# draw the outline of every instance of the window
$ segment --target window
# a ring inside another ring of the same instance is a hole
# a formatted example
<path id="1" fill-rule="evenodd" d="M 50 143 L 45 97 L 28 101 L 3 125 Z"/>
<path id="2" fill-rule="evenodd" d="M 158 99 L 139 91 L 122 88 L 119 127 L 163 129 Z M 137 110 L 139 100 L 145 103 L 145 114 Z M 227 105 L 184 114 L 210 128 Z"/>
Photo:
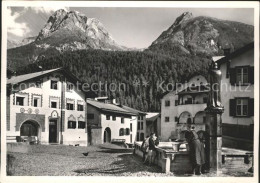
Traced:
<path id="1" fill-rule="evenodd" d="M 143 120 L 143 116 L 141 116 L 141 120 Z"/>
<path id="2" fill-rule="evenodd" d="M 17 95 L 16 100 L 16 105 L 24 106 L 24 103 L 25 97 L 18 97 Z"/>
<path id="3" fill-rule="evenodd" d="M 110 120 L 110 115 L 106 115 L 106 120 Z"/>
<path id="4" fill-rule="evenodd" d="M 50 88 L 53 89 L 58 90 L 58 81 L 51 80 L 51 84 Z"/>
<path id="5" fill-rule="evenodd" d="M 42 80 L 38 80 L 35 82 L 36 88 L 41 88 L 42 86 Z"/>
<path id="6" fill-rule="evenodd" d="M 168 100 L 165 101 L 165 105 L 166 107 L 170 106 L 170 101 Z"/>
<path id="7" fill-rule="evenodd" d="M 236 71 L 236 83 L 240 84 L 244 84 L 248 83 L 248 67 L 240 67 L 242 68 L 237 68 Z"/>
<path id="8" fill-rule="evenodd" d="M 67 103 L 67 110 L 73 110 L 74 109 L 74 105 L 70 103 Z"/>
<path id="9" fill-rule="evenodd" d="M 130 130 L 132 133 L 132 123 L 130 123 Z"/>
<path id="10" fill-rule="evenodd" d="M 231 68 L 229 69 L 230 81 L 231 85 L 241 85 L 245 84 L 246 85 L 250 83 L 250 84 L 254 84 L 254 67 L 252 66 L 238 66 L 240 67 Z"/>
<path id="11" fill-rule="evenodd" d="M 93 113 L 89 113 L 88 115 L 87 113 L 87 119 L 94 119 L 94 114 Z"/>
<path id="12" fill-rule="evenodd" d="M 140 130 L 140 122 L 138 122 L 138 125 L 137 129 Z"/>
<path id="13" fill-rule="evenodd" d="M 116 116 L 112 116 L 112 120 L 115 121 L 116 121 Z"/>
<path id="14" fill-rule="evenodd" d="M 130 135 L 130 130 L 131 129 L 127 128 L 125 130 L 125 135 Z"/>
<path id="15" fill-rule="evenodd" d="M 138 120 L 142 119 L 141 118 L 141 116 L 138 116 Z"/>
<path id="16" fill-rule="evenodd" d="M 76 121 L 68 121 L 68 129 L 76 129 Z"/>
<path id="17" fill-rule="evenodd" d="M 51 108 L 57 108 L 57 102 L 55 101 L 51 101 Z"/>
<path id="18" fill-rule="evenodd" d="M 165 117 L 165 122 L 169 122 L 170 120 L 170 118 L 169 117 Z"/>
<path id="19" fill-rule="evenodd" d="M 32 106 L 35 107 L 41 107 L 42 105 L 42 100 L 41 96 L 33 95 L 32 96 Z"/>
<path id="20" fill-rule="evenodd" d="M 239 116 L 247 116 L 248 114 L 248 100 L 246 99 L 237 99 L 236 102 L 236 115 Z"/>
<path id="21" fill-rule="evenodd" d="M 185 104 L 192 104 L 192 98 L 187 98 L 187 101 L 186 99 Z"/>
<path id="22" fill-rule="evenodd" d="M 230 116 L 239 117 L 247 117 L 254 116 L 254 99 L 250 98 L 236 98 L 234 99 L 230 99 L 230 109 L 229 107 L 230 112 Z"/>
<path id="23" fill-rule="evenodd" d="M 59 98 L 57 97 L 50 97 L 50 107 L 53 108 L 58 108 L 59 106 Z"/>
<path id="24" fill-rule="evenodd" d="M 143 130 L 143 122 L 141 122 L 141 128 L 139 129 Z"/>
<path id="25" fill-rule="evenodd" d="M 78 129 L 85 129 L 85 125 L 86 125 L 85 121 L 78 121 Z"/>
<path id="26" fill-rule="evenodd" d="M 137 132 L 137 141 L 139 141 L 139 132 Z"/>
<path id="27" fill-rule="evenodd" d="M 122 125 L 124 122 L 124 118 L 122 116 L 121 121 Z"/>
<path id="28" fill-rule="evenodd" d="M 124 136 L 124 129 L 122 128 L 120 128 L 119 132 L 119 136 Z"/>
<path id="29" fill-rule="evenodd" d="M 175 122 L 178 122 L 178 117 L 175 117 Z"/>
<path id="30" fill-rule="evenodd" d="M 67 100 L 67 110 L 74 110 L 74 100 L 68 99 Z"/>
<path id="31" fill-rule="evenodd" d="M 14 104 L 16 105 L 23 106 L 28 106 L 28 104 L 29 94 L 23 93 L 16 93 L 15 96 L 15 100 Z"/>
<path id="32" fill-rule="evenodd" d="M 72 83 L 67 83 L 66 91 L 71 92 L 73 90 L 74 86 Z"/>
<path id="33" fill-rule="evenodd" d="M 78 112 L 79 111 L 83 111 L 84 109 L 82 104 L 78 104 L 77 107 Z"/>

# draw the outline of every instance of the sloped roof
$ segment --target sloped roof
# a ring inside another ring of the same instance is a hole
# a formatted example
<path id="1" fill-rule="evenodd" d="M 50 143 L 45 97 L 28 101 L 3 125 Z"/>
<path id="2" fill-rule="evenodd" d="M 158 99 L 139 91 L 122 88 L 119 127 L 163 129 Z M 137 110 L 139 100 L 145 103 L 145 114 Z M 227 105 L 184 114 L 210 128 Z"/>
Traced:
<path id="1" fill-rule="evenodd" d="M 160 118 L 160 113 L 147 113 L 146 120 L 147 121 L 155 121 L 159 116 Z"/>
<path id="2" fill-rule="evenodd" d="M 19 83 L 35 78 L 44 76 L 53 72 L 62 71 L 68 75 L 75 80 L 78 80 L 79 82 L 79 79 L 71 73 L 70 73 L 62 68 L 58 68 L 54 69 L 48 70 L 32 73 L 16 76 L 14 76 L 7 80 L 7 84 L 15 84 Z"/>
<path id="3" fill-rule="evenodd" d="M 137 114 L 137 115 L 141 114 L 146 115 L 146 113 L 142 111 L 137 110 L 133 108 L 123 105 L 122 104 L 122 108 L 133 113 Z"/>
<path id="4" fill-rule="evenodd" d="M 230 59 L 231 59 L 244 53 L 249 50 L 254 49 L 254 42 L 252 42 L 248 44 L 241 48 L 236 50 L 228 55 L 229 56 L 226 56 L 216 61 L 219 65 L 223 64 L 224 63 Z"/>
<path id="5" fill-rule="evenodd" d="M 93 100 L 87 100 L 87 104 L 89 104 L 97 108 L 102 111 L 109 112 L 119 113 L 124 114 L 133 115 L 135 116 L 136 114 L 130 111 L 124 109 L 114 104 L 100 102 Z"/>
<path id="6" fill-rule="evenodd" d="M 213 55 L 212 60 L 215 62 L 223 58 L 224 57 L 226 56 L 214 56 Z"/>

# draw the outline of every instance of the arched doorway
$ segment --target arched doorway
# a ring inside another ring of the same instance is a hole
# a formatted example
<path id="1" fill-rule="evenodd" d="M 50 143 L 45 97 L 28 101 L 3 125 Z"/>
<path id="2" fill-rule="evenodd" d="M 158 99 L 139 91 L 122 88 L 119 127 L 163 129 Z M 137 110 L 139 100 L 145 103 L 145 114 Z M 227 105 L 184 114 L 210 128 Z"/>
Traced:
<path id="1" fill-rule="evenodd" d="M 194 118 L 194 123 L 197 124 L 204 124 L 206 119 L 206 113 L 204 111 L 200 111 L 198 112 L 197 112 Z"/>
<path id="2" fill-rule="evenodd" d="M 179 123 L 187 123 L 188 119 L 191 119 L 191 114 L 189 112 L 185 111 L 181 113 L 179 117 Z"/>
<path id="3" fill-rule="evenodd" d="M 34 136 L 39 138 L 40 132 L 40 126 L 37 122 L 33 121 L 29 121 L 31 120 L 27 121 L 26 121 L 21 125 L 20 130 L 20 136 L 32 137 Z"/>
<path id="4" fill-rule="evenodd" d="M 107 127 L 104 132 L 104 143 L 110 143 L 111 141 L 111 131 L 109 127 Z"/>

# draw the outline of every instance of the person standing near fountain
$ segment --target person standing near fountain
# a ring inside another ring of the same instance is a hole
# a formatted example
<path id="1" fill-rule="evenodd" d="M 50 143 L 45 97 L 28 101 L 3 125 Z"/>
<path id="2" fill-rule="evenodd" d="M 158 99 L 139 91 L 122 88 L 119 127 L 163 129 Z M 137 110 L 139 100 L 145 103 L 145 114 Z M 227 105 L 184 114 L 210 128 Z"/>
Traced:
<path id="1" fill-rule="evenodd" d="M 200 175 L 201 173 L 201 167 L 204 163 L 205 165 L 205 152 L 204 147 L 199 139 L 199 137 L 197 133 L 194 129 L 195 129 L 195 126 L 194 126 L 189 123 L 187 123 L 187 130 L 189 130 L 185 133 L 185 137 L 189 145 L 190 149 L 190 159 L 192 166 L 192 172 L 196 174 L 196 175 Z"/>
<path id="2" fill-rule="evenodd" d="M 147 153 L 149 150 L 149 135 L 147 136 L 146 137 L 143 141 L 141 147 L 141 148 L 143 152 L 143 156 L 142 160 L 145 164 L 146 160 L 146 158 L 145 157 Z"/>
<path id="3" fill-rule="evenodd" d="M 149 165 L 151 165 L 154 161 L 154 160 L 156 153 L 156 147 L 155 142 L 156 138 L 155 133 L 151 133 L 149 140 L 149 148 L 147 156 L 144 163 L 146 163 L 147 160 L 149 160 Z"/>

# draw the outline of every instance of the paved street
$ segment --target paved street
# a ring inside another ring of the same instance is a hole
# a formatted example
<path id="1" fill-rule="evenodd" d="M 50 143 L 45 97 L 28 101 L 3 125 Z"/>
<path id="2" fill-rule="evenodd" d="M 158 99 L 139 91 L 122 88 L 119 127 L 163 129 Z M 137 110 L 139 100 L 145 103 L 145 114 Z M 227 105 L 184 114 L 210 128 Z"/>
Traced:
<path id="1" fill-rule="evenodd" d="M 85 147 L 81 147 L 57 145 L 38 145 L 32 146 L 32 152 L 27 154 L 23 153 L 10 153 L 15 156 L 15 171 L 14 175 L 23 176 L 75 176 L 195 176 L 193 175 L 175 175 L 172 173 L 167 174 L 161 173 L 161 167 L 143 165 L 141 158 L 133 155 L 133 149 L 126 149 L 110 144 L 105 144 L 105 145 Z M 242 158 L 240 164 L 235 167 L 231 166 L 231 162 L 228 158 L 223 168 L 223 176 L 252 176 L 252 174 L 247 172 L 247 171 L 251 164 L 248 165 L 244 164 Z M 215 176 L 210 174 L 200 175 L 203 176 Z M 88 153 L 87 157 L 82 153 Z"/>

